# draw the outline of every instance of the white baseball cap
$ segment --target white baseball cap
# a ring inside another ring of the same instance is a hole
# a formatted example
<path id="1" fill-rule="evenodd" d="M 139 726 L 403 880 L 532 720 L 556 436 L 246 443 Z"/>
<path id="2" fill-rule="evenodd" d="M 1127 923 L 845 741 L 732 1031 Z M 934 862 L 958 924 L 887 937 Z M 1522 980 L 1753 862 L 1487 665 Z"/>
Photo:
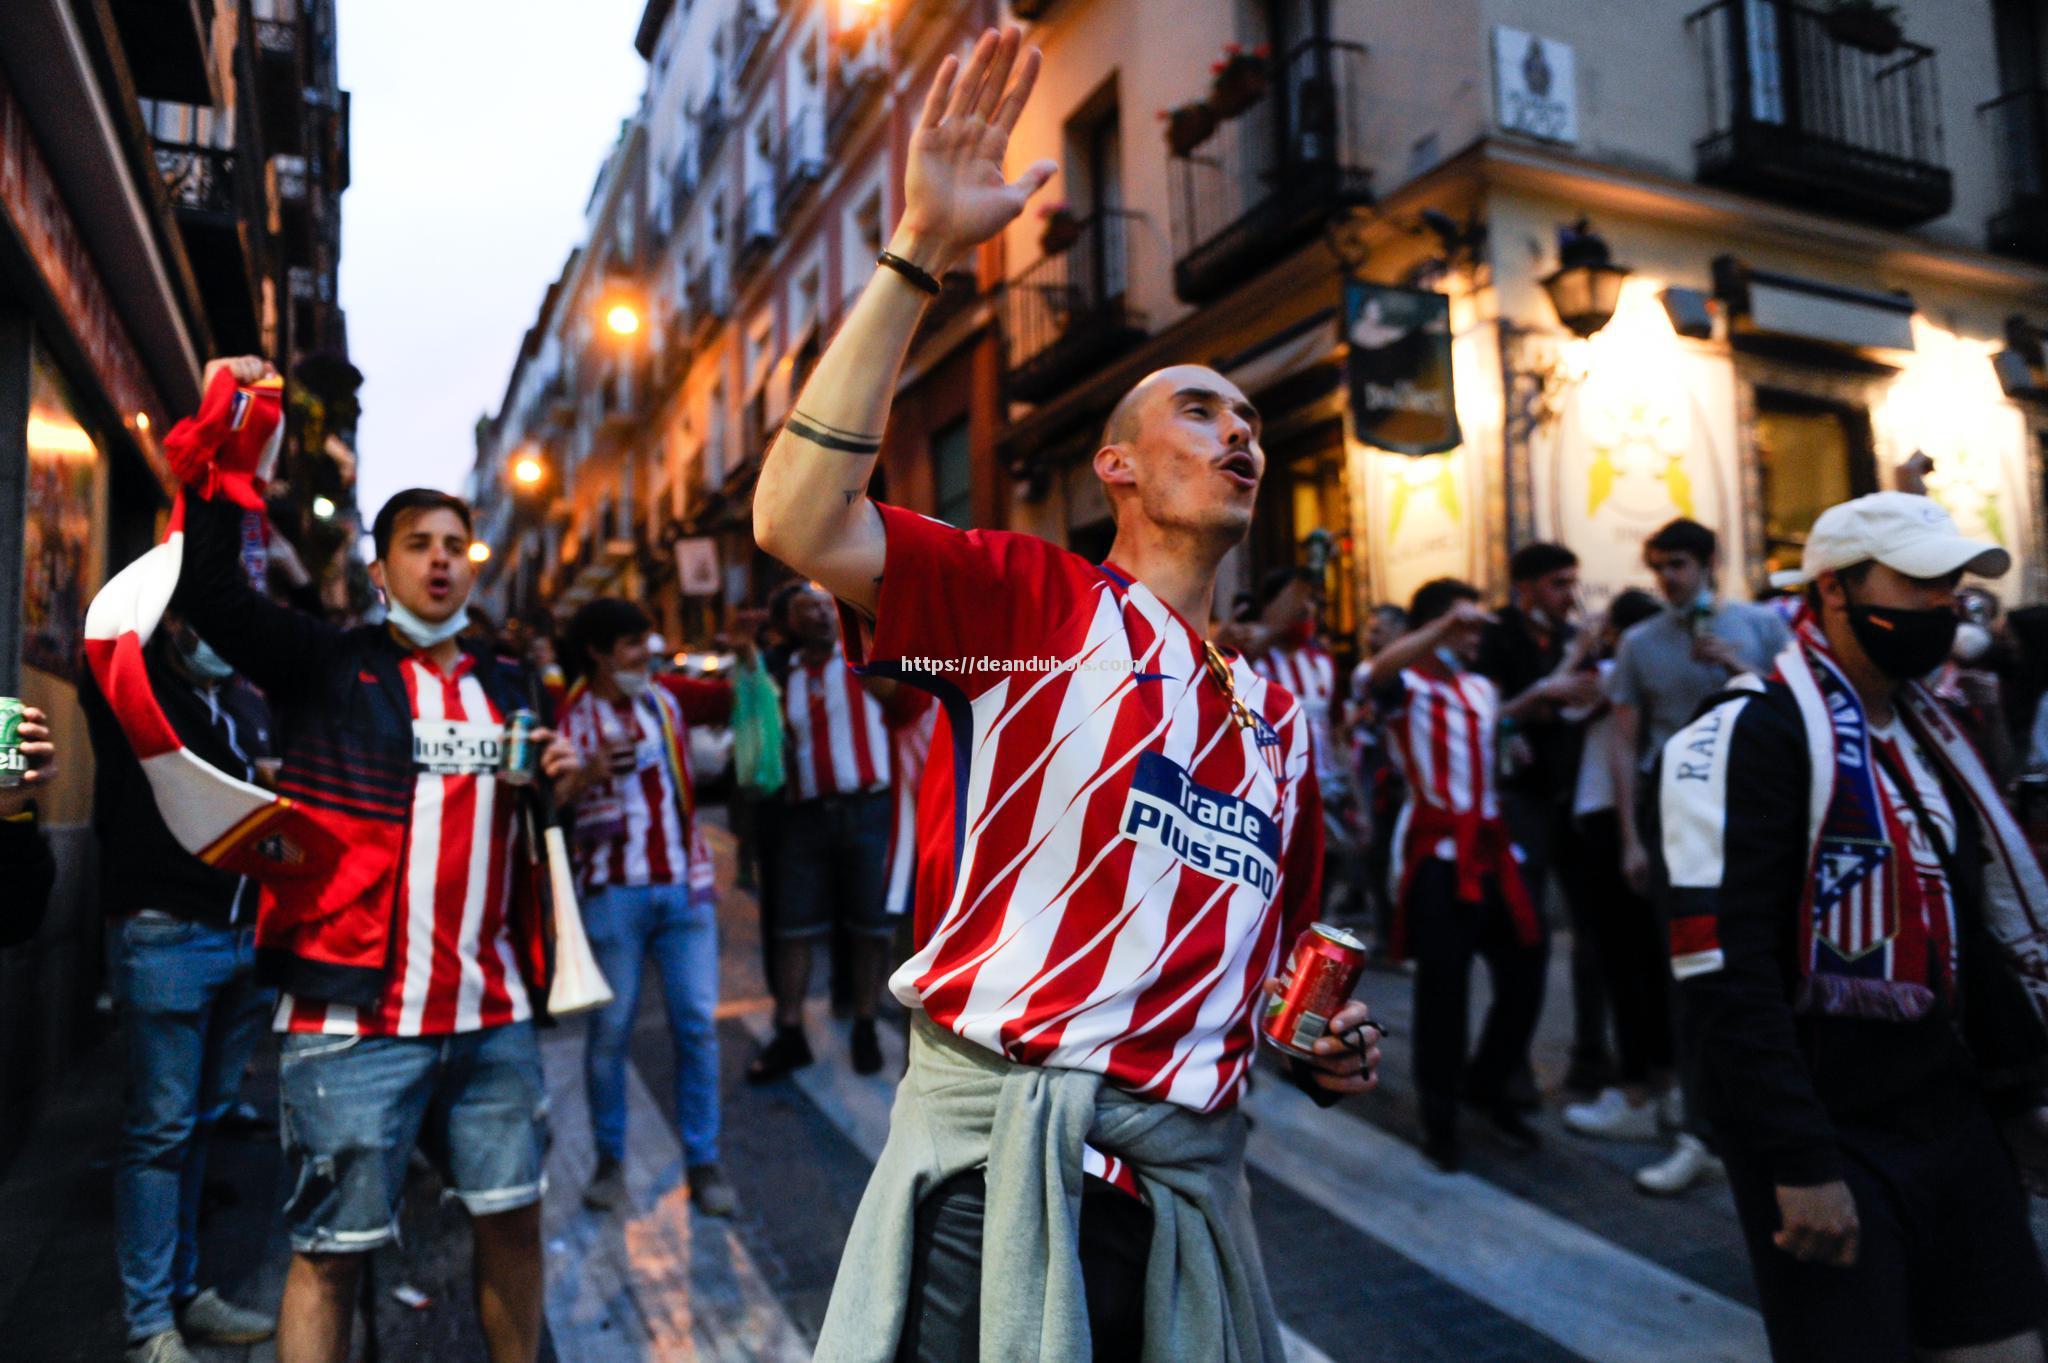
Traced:
<path id="1" fill-rule="evenodd" d="M 2011 554 L 1998 544 L 1962 536 L 1951 514 L 1929 497 L 1903 492 L 1888 491 L 1869 494 L 1829 508 L 1816 519 L 1808 537 L 1797 582 L 1810 584 L 1822 571 L 1837 570 L 1873 560 L 1909 577 L 1932 580 L 1962 570 L 1984 577 L 2000 577 L 2011 568 Z"/>

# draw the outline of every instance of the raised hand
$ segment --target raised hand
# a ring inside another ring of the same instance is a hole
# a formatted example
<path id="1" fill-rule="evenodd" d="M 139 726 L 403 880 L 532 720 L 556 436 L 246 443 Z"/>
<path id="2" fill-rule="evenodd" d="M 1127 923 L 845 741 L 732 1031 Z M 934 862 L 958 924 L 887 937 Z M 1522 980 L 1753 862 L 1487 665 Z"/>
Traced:
<path id="1" fill-rule="evenodd" d="M 906 206 L 899 231 L 923 253 L 943 264 L 996 235 L 1020 214 L 1029 199 L 1058 169 L 1051 160 L 1036 161 L 1013 181 L 1005 179 L 1003 166 L 1009 138 L 1035 82 L 1042 57 L 1035 47 L 1020 54 L 1021 30 L 985 30 L 963 68 L 956 57 L 947 56 L 937 72 L 910 142 L 905 175 Z"/>

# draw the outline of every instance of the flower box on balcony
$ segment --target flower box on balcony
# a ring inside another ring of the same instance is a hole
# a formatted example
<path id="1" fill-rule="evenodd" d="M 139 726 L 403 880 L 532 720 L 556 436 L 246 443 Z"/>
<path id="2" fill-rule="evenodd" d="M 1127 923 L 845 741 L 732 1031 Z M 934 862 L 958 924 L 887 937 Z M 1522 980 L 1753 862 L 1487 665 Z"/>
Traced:
<path id="1" fill-rule="evenodd" d="M 1169 146 L 1175 156 L 1188 157 L 1215 132 L 1218 122 L 1217 113 L 1205 102 L 1195 101 L 1161 113 L 1161 117 L 1166 123 L 1166 135 Z"/>
<path id="2" fill-rule="evenodd" d="M 1269 49 L 1261 46 L 1247 53 L 1236 44 L 1226 45 L 1224 59 L 1211 65 L 1214 79 L 1207 105 L 1220 120 L 1240 116 L 1265 97 L 1271 82 Z"/>

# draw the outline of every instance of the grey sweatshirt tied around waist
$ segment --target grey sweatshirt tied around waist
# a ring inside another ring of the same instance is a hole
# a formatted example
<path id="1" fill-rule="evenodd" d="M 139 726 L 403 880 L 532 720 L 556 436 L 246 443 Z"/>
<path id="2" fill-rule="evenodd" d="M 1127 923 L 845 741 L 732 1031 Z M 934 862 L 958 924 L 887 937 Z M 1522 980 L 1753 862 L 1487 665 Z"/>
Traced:
<path id="1" fill-rule="evenodd" d="M 980 1363 L 1087 1363 L 1092 1352 L 1077 1245 L 1084 1143 L 1133 1165 L 1153 1214 L 1153 1235 L 1146 1273 L 1142 1363 L 1283 1363 L 1282 1344 L 1253 1229 L 1244 1164 L 1247 1124 L 1236 1108 L 1209 1115 L 1118 1091 L 1093 1072 L 1024 1066 L 955 1036 L 919 1013 L 913 1020 L 909 1070 L 896 1095 L 889 1136 L 850 1231 L 815 1357 L 821 1363 L 892 1363 L 903 1328 L 911 1280 L 916 1208 L 923 1197 L 950 1177 L 980 1166 L 986 1169 L 980 1329 Z"/>

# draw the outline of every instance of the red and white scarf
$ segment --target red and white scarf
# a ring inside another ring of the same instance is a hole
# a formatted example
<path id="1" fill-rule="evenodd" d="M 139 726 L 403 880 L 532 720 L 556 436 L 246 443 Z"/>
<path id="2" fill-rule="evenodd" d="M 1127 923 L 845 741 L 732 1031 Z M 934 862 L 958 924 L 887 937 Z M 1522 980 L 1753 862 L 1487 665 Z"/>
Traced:
<path id="1" fill-rule="evenodd" d="M 182 847 L 209 864 L 262 882 L 328 875 L 341 856 L 341 844 L 289 800 L 213 767 L 185 747 L 155 697 L 143 655 L 179 580 L 184 552 L 184 496 L 182 492 L 171 511 L 167 537 L 112 578 L 89 605 L 85 627 L 85 654 L 94 678 L 140 761 L 166 825 Z M 283 431 L 282 381 L 270 380 L 244 386 L 225 370 L 214 376 L 197 415 L 178 423 L 165 439 L 166 455 L 189 489 L 205 496 L 223 495 L 245 509 L 245 543 L 267 543 L 261 488 L 276 458 Z"/>
<path id="2" fill-rule="evenodd" d="M 1949 950 L 1937 930 L 1915 951 L 1897 952 L 1898 934 L 1873 952 L 1843 951 L 1823 926 L 1849 895 L 1871 898 L 1873 916 L 1913 943 L 1918 929 L 1904 922 L 1907 890 L 1898 862 L 1910 860 L 1904 835 L 1879 795 L 1875 751 L 1856 694 L 1836 668 L 1824 636 L 1810 616 L 1801 614 L 1792 641 L 1776 661 L 1774 675 L 1786 685 L 1799 706 L 1813 773 L 1807 809 L 1808 872 L 1800 920 L 1801 1010 L 1834 1015 L 1898 1019 L 1923 1016 L 1936 998 L 1922 956 Z M 2048 1020 L 2048 881 L 1972 743 L 1928 688 L 1913 682 L 1899 689 L 1895 704 L 1910 734 L 1977 814 L 1985 848 L 1983 918 L 2041 1016 Z"/>

